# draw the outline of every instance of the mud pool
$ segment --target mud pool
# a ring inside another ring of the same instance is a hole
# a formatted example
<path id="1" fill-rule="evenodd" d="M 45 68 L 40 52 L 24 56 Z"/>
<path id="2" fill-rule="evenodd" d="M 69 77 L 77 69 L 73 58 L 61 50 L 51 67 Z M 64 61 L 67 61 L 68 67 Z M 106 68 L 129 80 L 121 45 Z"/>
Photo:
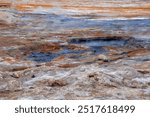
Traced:
<path id="1" fill-rule="evenodd" d="M 87 38 L 83 39 L 71 39 L 69 43 L 72 44 L 77 44 L 86 46 L 88 48 L 85 50 L 72 50 L 67 48 L 63 48 L 61 51 L 53 53 L 51 52 L 44 53 L 42 52 L 32 52 L 30 56 L 29 55 L 29 59 L 34 60 L 32 61 L 43 62 L 49 62 L 54 59 L 60 56 L 67 55 L 71 54 L 72 55 L 75 57 L 75 56 L 79 56 L 77 57 L 79 58 L 83 56 L 81 54 L 89 52 L 91 52 L 92 55 L 105 54 L 107 53 L 107 49 L 106 51 L 103 47 L 105 46 L 118 47 L 125 46 L 127 44 L 127 40 L 119 39 L 115 39 L 115 36 L 114 38 L 106 39 L 108 38 L 103 38 L 85 39 Z"/>
<path id="2" fill-rule="evenodd" d="M 29 14 L 25 14 L 21 15 L 21 21 L 19 25 L 22 25 L 26 27 L 21 27 L 20 32 L 25 32 L 30 31 L 30 33 L 34 31 L 39 31 L 44 32 L 50 31 L 54 32 L 59 31 L 66 30 L 66 31 L 74 29 L 83 29 L 90 28 L 90 29 L 94 28 L 98 29 L 100 28 L 105 32 L 109 33 L 110 34 L 112 32 L 117 33 L 116 35 L 121 32 L 121 33 L 125 33 L 125 37 L 119 36 L 121 35 L 114 37 L 108 36 L 104 37 L 78 38 L 70 37 L 70 39 L 68 39 L 68 44 L 73 44 L 86 46 L 89 49 L 82 51 L 84 50 L 72 50 L 67 48 L 62 48 L 62 50 L 58 52 L 33 52 L 27 57 L 31 60 L 39 62 L 49 62 L 54 59 L 60 56 L 69 54 L 80 55 L 87 52 L 91 52 L 92 55 L 102 54 L 106 54 L 108 51 L 102 47 L 110 46 L 108 47 L 121 47 L 129 45 L 132 43 L 128 43 L 128 42 L 130 38 L 130 41 L 134 40 L 134 43 L 131 44 L 137 44 L 136 45 L 140 44 L 143 46 L 149 45 L 149 38 L 144 39 L 146 38 L 143 34 L 148 32 L 150 29 L 149 30 L 150 24 L 150 19 L 120 20 L 106 20 L 108 21 L 102 20 L 94 20 L 82 18 L 75 18 L 62 15 L 48 14 L 38 13 L 37 15 L 36 13 L 32 14 L 31 13 Z M 49 42 L 53 42 L 58 43 L 62 41 L 56 38 L 54 42 L 53 39 L 50 39 Z M 132 31 L 132 36 L 134 37 L 126 37 L 126 35 L 131 31 Z M 141 33 L 140 38 L 136 37 L 135 39 L 134 36 L 139 32 Z M 37 19 L 41 19 L 39 21 L 35 20 Z M 29 30 L 28 26 L 29 27 L 31 28 Z M 133 29 L 135 28 L 136 30 Z"/>

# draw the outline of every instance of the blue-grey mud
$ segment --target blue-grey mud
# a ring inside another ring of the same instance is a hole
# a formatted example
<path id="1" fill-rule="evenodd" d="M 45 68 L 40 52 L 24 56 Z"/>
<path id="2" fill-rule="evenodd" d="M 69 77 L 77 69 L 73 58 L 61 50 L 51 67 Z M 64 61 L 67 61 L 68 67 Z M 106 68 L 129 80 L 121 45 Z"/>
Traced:
<path id="1" fill-rule="evenodd" d="M 106 1 L 98 0 L 91 1 L 87 0 L 82 1 L 78 0 L 70 1 L 72 0 L 50 0 L 36 1 L 32 0 L 16 2 L 7 1 L 0 0 L 0 99 L 63 99 L 63 100 L 68 99 L 150 99 L 150 2 L 143 0 L 110 0 Z"/>

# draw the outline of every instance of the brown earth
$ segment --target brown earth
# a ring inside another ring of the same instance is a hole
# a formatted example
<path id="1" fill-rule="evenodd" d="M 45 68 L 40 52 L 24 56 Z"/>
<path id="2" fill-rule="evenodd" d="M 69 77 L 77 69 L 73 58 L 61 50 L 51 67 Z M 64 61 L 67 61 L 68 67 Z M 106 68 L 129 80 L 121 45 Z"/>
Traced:
<path id="1" fill-rule="evenodd" d="M 150 2 L 145 0 L 111 0 L 107 1 L 95 0 L 95 2 L 88 0 L 77 0 L 73 1 L 69 0 L 30 0 L 26 2 L 19 0 L 15 2 L 0 0 L 0 82 L 0 99 L 79 99 L 150 99 L 150 45 L 149 41 L 150 29 L 149 25 L 150 11 Z M 92 52 L 90 46 L 91 42 L 94 45 L 104 43 L 103 47 L 99 46 Z M 117 20 L 117 18 L 127 18 L 122 21 Z M 48 14 L 39 14 L 44 10 Z M 111 19 L 113 23 L 111 24 L 107 19 Z M 101 23 L 101 19 L 105 19 L 104 23 Z M 120 46 L 124 42 L 128 44 Z M 119 43 L 119 45 L 113 45 L 113 43 Z M 145 17 L 147 19 L 137 19 Z M 74 41 L 77 43 L 72 43 L 69 41 Z M 100 20 L 100 22 L 95 22 Z M 100 23 L 101 25 L 97 27 Z"/>

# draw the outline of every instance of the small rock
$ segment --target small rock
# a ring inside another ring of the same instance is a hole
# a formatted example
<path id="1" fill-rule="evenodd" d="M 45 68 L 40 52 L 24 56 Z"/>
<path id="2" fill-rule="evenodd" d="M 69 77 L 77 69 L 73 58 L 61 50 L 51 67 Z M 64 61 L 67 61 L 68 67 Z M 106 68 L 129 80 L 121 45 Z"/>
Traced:
<path id="1" fill-rule="evenodd" d="M 99 75 L 95 73 L 92 73 L 87 76 L 90 78 L 97 77 Z"/>
<path id="2" fill-rule="evenodd" d="M 67 83 L 65 81 L 61 80 L 49 80 L 48 83 L 49 86 L 54 87 L 62 87 L 67 85 Z"/>
<path id="3" fill-rule="evenodd" d="M 32 75 L 31 78 L 35 78 L 35 75 Z"/>
<path id="4" fill-rule="evenodd" d="M 91 79 L 94 79 L 96 81 L 100 80 L 98 78 L 98 74 L 96 73 L 92 73 L 87 76 Z"/>
<path id="5" fill-rule="evenodd" d="M 11 76 L 15 78 L 20 78 L 20 74 L 16 73 L 13 73 Z"/>
<path id="6" fill-rule="evenodd" d="M 100 54 L 97 56 L 98 60 L 101 60 L 105 62 L 108 62 L 109 60 L 107 56 L 102 54 Z"/>

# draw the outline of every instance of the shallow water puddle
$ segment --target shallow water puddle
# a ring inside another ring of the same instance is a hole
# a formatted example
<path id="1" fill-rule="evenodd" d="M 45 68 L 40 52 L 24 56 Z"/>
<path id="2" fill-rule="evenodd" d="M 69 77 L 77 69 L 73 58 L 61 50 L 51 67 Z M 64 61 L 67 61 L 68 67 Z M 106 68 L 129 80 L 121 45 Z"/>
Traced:
<path id="1" fill-rule="evenodd" d="M 106 52 L 103 48 L 104 46 L 108 46 L 117 47 L 123 46 L 127 44 L 127 40 L 122 39 L 117 37 L 110 37 L 106 38 L 100 37 L 96 37 L 98 38 L 87 38 L 73 39 L 69 42 L 75 44 L 81 44 L 86 46 L 90 48 L 92 52 L 93 50 L 94 54 L 104 53 Z"/>
<path id="2" fill-rule="evenodd" d="M 72 54 L 73 55 L 72 58 L 73 58 L 77 57 L 74 55 L 79 55 L 87 51 L 85 50 L 71 50 L 67 48 L 64 48 L 64 49 L 56 53 L 49 52 L 45 53 L 47 52 L 32 52 L 30 56 L 29 55 L 29 59 L 37 62 L 48 62 L 58 57 L 63 55 L 67 55 Z"/>
<path id="3" fill-rule="evenodd" d="M 83 45 L 87 47 L 88 48 L 90 49 L 82 50 L 73 50 L 69 49 L 66 47 L 62 48 L 64 49 L 58 52 L 52 53 L 54 52 L 32 52 L 30 56 L 29 55 L 29 59 L 30 59 L 37 62 L 47 62 L 51 61 L 56 58 L 63 55 L 71 55 L 70 58 L 77 59 L 82 58 L 82 54 L 89 52 L 90 52 L 91 55 L 104 54 L 108 52 L 102 47 L 107 46 L 113 46 L 117 47 L 124 46 L 126 43 L 127 45 L 127 40 L 125 40 L 117 38 L 82 38 L 78 39 L 73 39 L 69 41 L 70 44 L 74 44 Z"/>

